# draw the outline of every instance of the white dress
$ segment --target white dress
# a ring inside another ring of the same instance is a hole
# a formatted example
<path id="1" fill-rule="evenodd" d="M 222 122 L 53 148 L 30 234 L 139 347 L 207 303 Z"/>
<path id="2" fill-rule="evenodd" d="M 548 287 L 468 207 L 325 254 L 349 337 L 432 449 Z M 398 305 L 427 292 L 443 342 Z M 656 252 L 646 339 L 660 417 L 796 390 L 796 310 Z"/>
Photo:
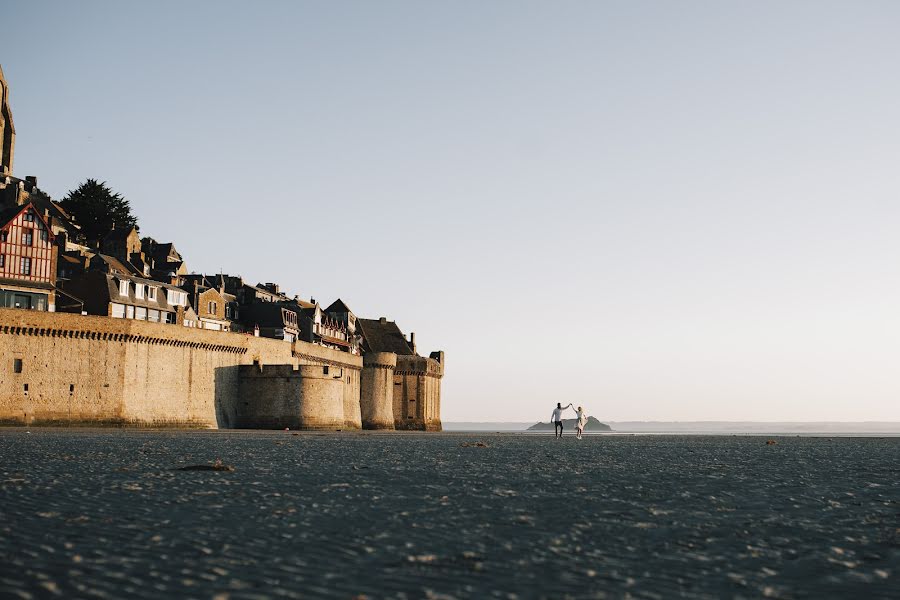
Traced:
<path id="1" fill-rule="evenodd" d="M 585 412 L 583 411 L 577 411 L 577 427 L 582 429 L 586 426 L 587 418 Z"/>

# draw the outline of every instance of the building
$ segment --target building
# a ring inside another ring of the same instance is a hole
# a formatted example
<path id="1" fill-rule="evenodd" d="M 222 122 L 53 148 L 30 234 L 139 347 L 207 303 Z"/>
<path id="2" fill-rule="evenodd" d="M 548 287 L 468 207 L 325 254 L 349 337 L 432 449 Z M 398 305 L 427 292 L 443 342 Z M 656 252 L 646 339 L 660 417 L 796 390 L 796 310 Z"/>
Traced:
<path id="1" fill-rule="evenodd" d="M 5 177 L 12 174 L 13 157 L 15 144 L 15 129 L 9 104 L 9 90 L 1 67 L 0 69 L 0 177 Z"/>
<path id="2" fill-rule="evenodd" d="M 294 342 L 299 338 L 298 313 L 289 306 L 283 303 L 265 302 L 258 302 L 241 308 L 242 321 L 247 331 L 258 332 L 259 336 Z"/>
<path id="3" fill-rule="evenodd" d="M 189 303 L 196 313 L 197 317 L 197 327 L 212 330 L 241 332 L 245 329 L 240 320 L 241 309 L 235 296 L 226 292 L 223 288 L 212 285 L 214 279 L 200 274 L 190 274 L 178 277 L 182 283 L 181 288 L 188 292 Z"/>
<path id="4" fill-rule="evenodd" d="M 0 209 L 0 307 L 17 308 L 50 311 L 55 311 L 57 264 L 58 249 L 49 225 L 31 203 Z"/>
<path id="5" fill-rule="evenodd" d="M 326 313 L 317 302 L 312 299 L 309 303 L 298 300 L 291 301 L 291 305 L 296 306 L 300 317 L 299 322 L 301 340 L 346 352 L 350 352 L 351 348 L 350 338 L 345 324 L 335 317 Z"/>
<path id="6" fill-rule="evenodd" d="M 346 340 L 349 345 L 348 351 L 352 354 L 359 355 L 361 352 L 360 347 L 361 337 L 357 330 L 357 318 L 345 303 L 339 298 L 324 310 L 325 314 L 338 323 L 346 338 Z"/>
<path id="7" fill-rule="evenodd" d="M 117 229 L 112 230 L 102 239 L 101 246 L 103 254 L 114 257 L 131 268 L 145 278 L 151 278 L 152 264 L 149 258 L 143 253 L 141 240 L 136 227 L 129 230 Z"/>
<path id="8" fill-rule="evenodd" d="M 197 328 L 219 331 L 232 331 L 232 321 L 226 313 L 227 300 L 217 289 L 210 287 L 203 289 L 197 286 L 193 292 L 188 294 L 190 304 L 197 316 Z"/>
<path id="9" fill-rule="evenodd" d="M 363 353 L 389 352 L 401 356 L 410 356 L 416 355 L 409 342 L 394 321 L 388 321 L 384 316 L 377 320 L 365 319 L 357 319 L 358 326 L 362 337 L 361 341 Z"/>
<path id="10" fill-rule="evenodd" d="M 65 292 L 81 302 L 81 311 L 86 314 L 170 324 L 184 324 L 188 299 L 185 291 L 177 287 L 116 270 L 106 271 L 90 270 L 77 277 L 65 282 Z"/>
<path id="11" fill-rule="evenodd" d="M 175 285 L 179 285 L 183 282 L 183 278 L 187 273 L 187 268 L 184 260 L 175 248 L 174 243 L 159 243 L 151 238 L 145 238 L 142 242 L 142 252 L 151 265 L 150 277 L 154 279 Z"/>

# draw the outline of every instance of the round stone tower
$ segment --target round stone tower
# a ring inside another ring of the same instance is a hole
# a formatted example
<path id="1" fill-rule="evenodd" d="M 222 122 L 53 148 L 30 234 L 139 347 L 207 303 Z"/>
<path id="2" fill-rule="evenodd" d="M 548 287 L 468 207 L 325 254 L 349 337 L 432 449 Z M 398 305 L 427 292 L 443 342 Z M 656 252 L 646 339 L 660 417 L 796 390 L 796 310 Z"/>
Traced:
<path id="1" fill-rule="evenodd" d="M 393 398 L 393 376 L 397 361 L 397 355 L 389 352 L 368 353 L 364 357 L 360 388 L 360 406 L 362 425 L 364 429 L 394 429 Z"/>
<path id="2" fill-rule="evenodd" d="M 300 400 L 299 407 L 301 429 L 326 430 L 343 429 L 345 420 L 344 415 L 343 386 L 340 375 L 336 375 L 331 372 L 334 367 L 315 365 L 299 365 L 299 384 Z"/>

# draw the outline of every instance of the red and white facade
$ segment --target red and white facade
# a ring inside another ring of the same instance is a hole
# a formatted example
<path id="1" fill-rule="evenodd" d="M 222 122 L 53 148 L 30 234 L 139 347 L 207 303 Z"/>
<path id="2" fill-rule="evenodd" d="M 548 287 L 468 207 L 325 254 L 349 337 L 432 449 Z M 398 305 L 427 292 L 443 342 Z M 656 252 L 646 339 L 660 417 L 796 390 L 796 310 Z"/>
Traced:
<path id="1" fill-rule="evenodd" d="M 52 231 L 43 217 L 29 202 L 4 223 L 0 224 L 0 308 L 20 308 L 50 311 L 55 311 L 55 296 L 57 249 Z"/>

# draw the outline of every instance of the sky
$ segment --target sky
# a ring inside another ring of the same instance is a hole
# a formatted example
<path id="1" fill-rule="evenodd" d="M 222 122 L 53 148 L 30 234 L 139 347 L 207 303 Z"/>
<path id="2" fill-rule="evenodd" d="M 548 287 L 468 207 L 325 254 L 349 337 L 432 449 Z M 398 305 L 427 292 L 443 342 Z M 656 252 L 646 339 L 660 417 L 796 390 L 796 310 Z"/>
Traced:
<path id="1" fill-rule="evenodd" d="M 580 404 L 600 420 L 900 421 L 900 69 L 900 4 L 893 2 L 456 1 L 452 2 L 41 2 L 1 0 L 0 62 L 7 78 L 17 134 L 14 174 L 38 176 L 40 187 L 58 199 L 89 177 L 105 181 L 130 201 L 143 235 L 174 242 L 193 272 L 239 274 L 252 283 L 277 281 L 285 291 L 326 304 L 339 297 L 364 319 L 385 316 L 416 336 L 419 352 L 446 351 L 441 417 L 446 421 L 546 421 L 555 402 Z"/>

